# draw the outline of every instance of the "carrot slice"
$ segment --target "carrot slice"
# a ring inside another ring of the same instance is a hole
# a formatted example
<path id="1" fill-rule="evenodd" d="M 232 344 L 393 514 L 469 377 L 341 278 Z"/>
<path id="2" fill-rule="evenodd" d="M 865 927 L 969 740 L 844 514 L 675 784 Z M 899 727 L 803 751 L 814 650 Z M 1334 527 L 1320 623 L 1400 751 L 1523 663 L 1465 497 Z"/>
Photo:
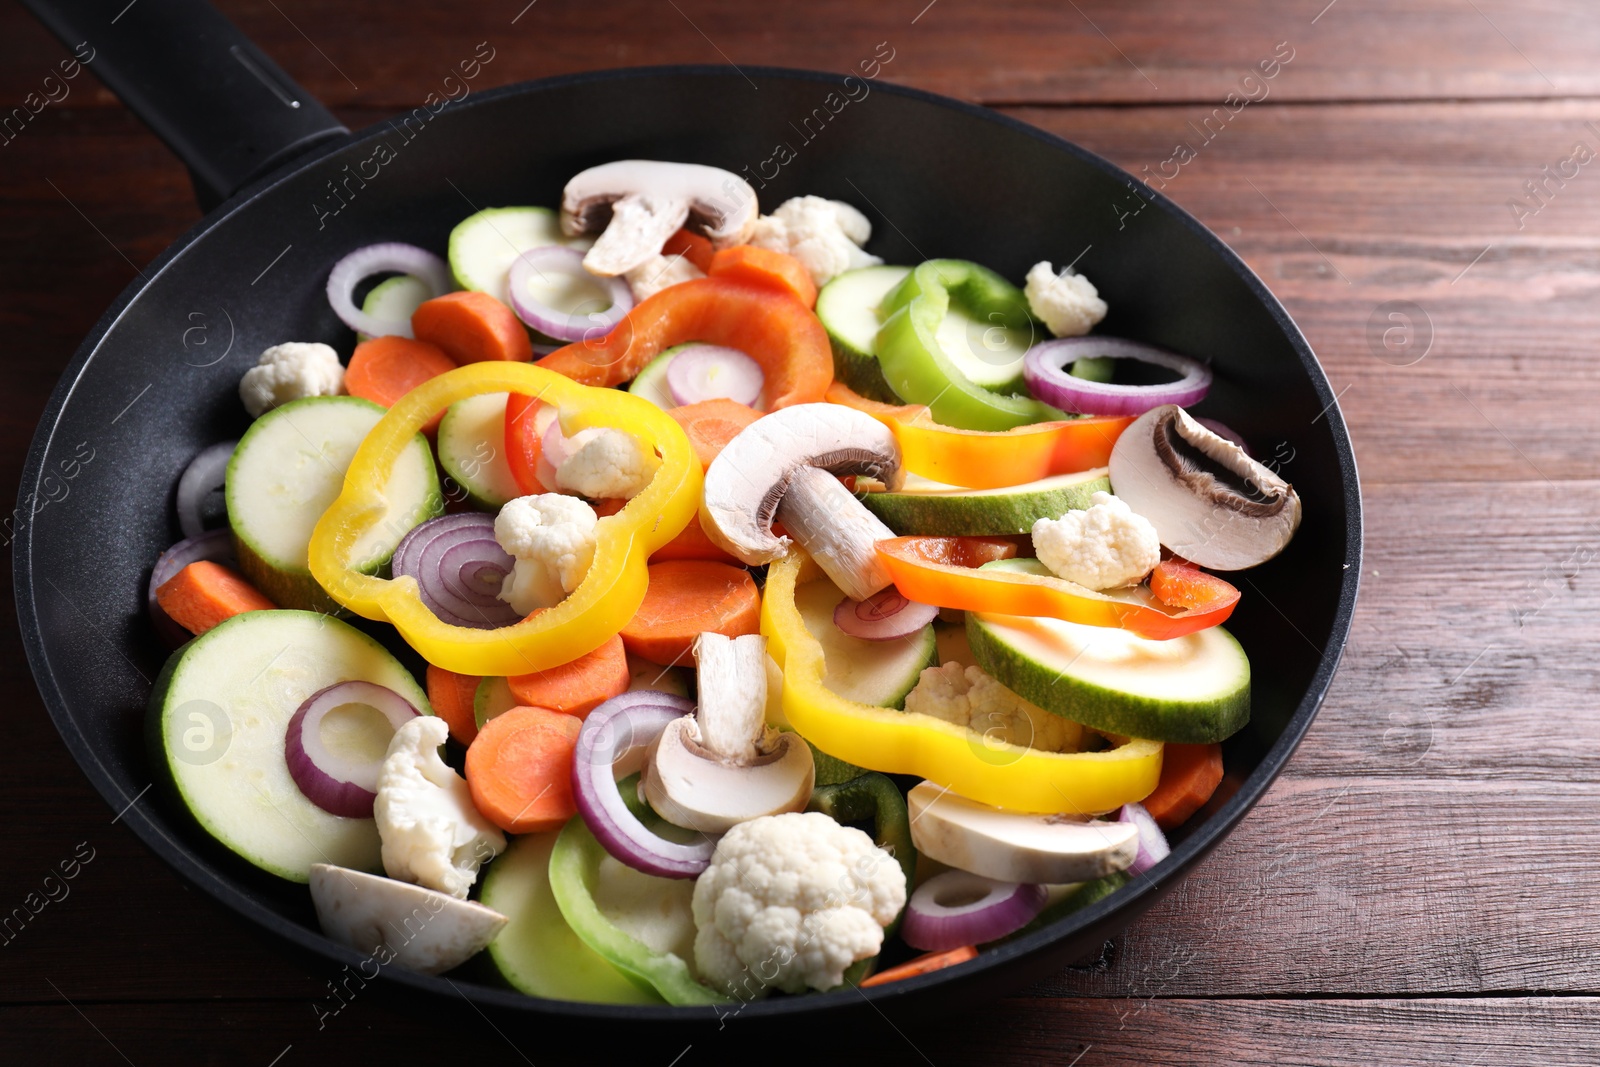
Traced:
<path id="1" fill-rule="evenodd" d="M 1179 744 L 1169 743 L 1164 746 L 1162 772 L 1155 790 L 1142 804 L 1162 829 L 1171 830 L 1181 825 L 1209 800 L 1223 779 L 1223 758 L 1220 744 Z"/>
<path id="2" fill-rule="evenodd" d="M 649 565 L 647 591 L 638 612 L 620 633 L 628 652 L 661 665 L 689 662 L 694 639 L 702 632 L 716 632 L 730 637 L 759 633 L 760 596 L 752 577 L 741 567 L 702 560 L 673 560 Z"/>
<path id="3" fill-rule="evenodd" d="M 345 374 L 345 388 L 349 394 L 389 407 L 418 385 L 457 366 L 439 347 L 427 342 L 390 335 L 371 339 L 356 345 Z M 423 430 L 428 434 L 434 433 L 443 414 L 441 410 Z"/>
<path id="4" fill-rule="evenodd" d="M 745 405 L 732 400 L 718 398 L 667 409 L 667 414 L 683 427 L 697 456 L 706 469 L 721 450 L 741 431 L 760 418 L 760 413 Z"/>
<path id="5" fill-rule="evenodd" d="M 747 283 L 785 293 L 809 308 L 814 307 L 819 292 L 806 267 L 792 255 L 769 249 L 746 245 L 739 245 L 716 252 L 706 273 L 711 276 Z"/>
<path id="6" fill-rule="evenodd" d="M 664 545 L 649 557 L 649 562 L 654 563 L 675 560 L 702 560 L 720 562 L 738 566 L 741 562 L 713 542 L 695 518 L 673 540 Z M 594 502 L 595 513 L 601 517 L 616 514 L 627 502 L 622 500 L 602 500 Z M 775 530 L 781 530 L 781 526 L 775 525 Z"/>
<path id="7" fill-rule="evenodd" d="M 486 722 L 466 752 L 465 773 L 474 804 L 484 816 L 507 833 L 527 833 L 558 829 L 577 811 L 571 784 L 574 752 L 581 721 L 575 717 L 544 708 L 517 706 Z"/>
<path id="8" fill-rule="evenodd" d="M 672 234 L 662 246 L 661 255 L 668 257 L 682 256 L 703 273 L 709 273 L 712 265 L 714 254 L 712 243 L 706 237 L 681 229 Z"/>
<path id="9" fill-rule="evenodd" d="M 273 609 L 277 606 L 253 587 L 247 580 L 228 568 L 211 561 L 198 561 L 185 567 L 156 590 L 159 606 L 178 624 L 196 635 L 202 634 L 229 618 L 248 611 Z"/>
<path id="10" fill-rule="evenodd" d="M 641 302 L 606 336 L 567 345 L 539 361 L 538 365 L 588 385 L 609 387 L 633 380 L 648 362 L 670 346 L 695 340 L 733 348 L 750 356 L 762 367 L 769 409 L 822 400 L 833 376 L 833 355 L 827 333 L 815 315 L 797 301 L 775 291 L 722 278 L 707 277 L 670 286 Z"/>
<path id="11" fill-rule="evenodd" d="M 532 361 L 532 349 L 527 330 L 511 309 L 489 294 L 478 291 L 458 291 L 425 301 L 414 311 L 411 322 L 416 340 L 433 344 L 458 364 L 486 361 Z"/>
<path id="12" fill-rule="evenodd" d="M 929 973 L 965 962 L 976 957 L 979 953 L 975 946 L 970 945 L 923 955 L 900 965 L 872 975 L 859 984 L 863 988 L 886 984 Z"/>
<path id="13" fill-rule="evenodd" d="M 426 675 L 428 697 L 438 717 L 445 721 L 453 738 L 464 745 L 470 745 L 478 733 L 474 709 L 474 700 L 481 677 L 456 674 L 429 663 Z"/>
<path id="14" fill-rule="evenodd" d="M 547 708 L 582 719 L 599 704 L 628 690 L 630 680 L 625 649 L 620 637 L 614 636 L 597 649 L 566 664 L 543 671 L 509 677 L 507 681 L 512 694 L 520 704 Z"/>

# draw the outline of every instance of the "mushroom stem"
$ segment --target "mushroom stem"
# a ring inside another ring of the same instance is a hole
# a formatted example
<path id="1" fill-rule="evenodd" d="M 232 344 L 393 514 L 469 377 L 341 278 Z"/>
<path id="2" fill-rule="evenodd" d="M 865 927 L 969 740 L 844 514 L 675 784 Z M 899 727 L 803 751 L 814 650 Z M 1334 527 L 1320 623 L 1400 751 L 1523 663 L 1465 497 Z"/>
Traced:
<path id="1" fill-rule="evenodd" d="M 701 746 L 725 761 L 744 765 L 758 759 L 766 731 L 764 722 L 767 692 L 765 639 L 758 635 L 744 635 L 732 638 L 707 631 L 698 637 L 695 646 L 699 695 L 696 739 Z"/>
<path id="2" fill-rule="evenodd" d="M 583 265 L 590 273 L 604 277 L 620 276 L 657 254 L 666 241 L 688 218 L 690 207 L 689 201 L 636 193 L 619 198 L 611 206 L 611 220 L 604 231 L 584 256 Z"/>
<path id="3" fill-rule="evenodd" d="M 836 477 L 816 467 L 801 466 L 791 476 L 776 515 L 790 536 L 813 557 L 827 576 L 852 600 L 863 601 L 892 583 L 876 551 L 876 542 L 894 537 L 894 533 L 868 509 Z"/>

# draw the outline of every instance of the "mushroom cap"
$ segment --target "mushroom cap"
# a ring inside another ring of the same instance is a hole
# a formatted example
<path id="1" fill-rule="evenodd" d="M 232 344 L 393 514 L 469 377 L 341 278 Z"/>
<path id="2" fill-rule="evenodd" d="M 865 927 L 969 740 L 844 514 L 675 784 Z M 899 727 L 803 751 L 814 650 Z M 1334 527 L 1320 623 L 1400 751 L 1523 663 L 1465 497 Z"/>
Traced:
<path id="1" fill-rule="evenodd" d="M 1263 563 L 1280 553 L 1292 538 L 1301 520 L 1301 501 L 1289 483 L 1245 453 L 1243 449 L 1201 425 L 1176 405 L 1163 405 L 1143 414 L 1123 431 L 1113 449 L 1108 466 L 1114 493 L 1154 525 L 1162 545 L 1199 566 L 1222 571 L 1242 570 Z"/>
<path id="2" fill-rule="evenodd" d="M 760 566 L 785 555 L 791 540 L 773 534 L 771 525 L 793 473 L 802 467 L 815 467 L 837 475 L 866 475 L 896 490 L 904 481 L 899 445 L 890 429 L 863 412 L 836 404 L 816 403 L 790 406 L 765 415 L 739 433 L 712 462 L 705 475 L 701 520 L 709 539 L 747 564 Z"/>
<path id="3" fill-rule="evenodd" d="M 386 947 L 388 961 L 415 972 L 434 975 L 454 968 L 484 948 L 509 921 L 507 917 L 477 902 L 463 900 L 422 886 L 328 864 L 313 864 L 310 873 L 310 890 L 320 926 L 328 937 L 357 951 L 374 955 Z"/>
<path id="4" fill-rule="evenodd" d="M 814 765 L 811 750 L 798 735 L 769 729 L 763 752 L 746 765 L 722 761 L 695 740 L 692 718 L 686 717 L 670 722 L 653 747 L 640 785 L 650 805 L 672 824 L 710 834 L 721 834 L 738 824 L 758 817 L 804 810 L 814 787 Z"/>
<path id="5" fill-rule="evenodd" d="M 644 160 L 618 160 L 584 170 L 568 181 L 563 194 L 561 217 L 563 231 L 570 236 L 602 232 L 610 221 L 612 203 L 626 196 L 646 196 L 657 202 L 675 200 L 688 204 L 686 228 L 704 235 L 720 248 L 741 243 L 754 225 L 759 213 L 757 194 L 747 181 L 727 170 L 699 164 Z"/>
<path id="6" fill-rule="evenodd" d="M 909 790 L 907 798 L 913 842 L 919 852 L 950 866 L 999 881 L 1033 884 L 1053 884 L 1086 881 L 1128 868 L 1138 852 L 1138 828 L 1130 823 L 1103 822 L 1073 815 L 1046 815 L 1009 811 L 973 802 L 927 780 Z"/>

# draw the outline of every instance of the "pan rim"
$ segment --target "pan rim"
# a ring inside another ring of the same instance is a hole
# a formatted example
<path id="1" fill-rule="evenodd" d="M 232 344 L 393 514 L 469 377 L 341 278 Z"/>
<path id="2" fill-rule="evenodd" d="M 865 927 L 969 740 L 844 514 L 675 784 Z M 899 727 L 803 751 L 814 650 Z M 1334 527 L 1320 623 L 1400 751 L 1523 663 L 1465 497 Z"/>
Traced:
<path id="1" fill-rule="evenodd" d="M 1344 490 L 1345 535 L 1348 555 L 1327 640 L 1307 689 L 1277 739 L 1230 799 L 1179 843 L 1157 879 L 1145 875 L 1113 895 L 1045 929 L 985 952 L 961 965 L 888 985 L 758 1001 L 739 1006 L 738 1015 L 751 1018 L 784 1018 L 890 1004 L 951 981 L 969 979 L 1044 952 L 1118 912 L 1139 913 L 1140 902 L 1182 876 L 1231 831 L 1268 790 L 1299 745 L 1324 700 L 1349 638 L 1363 559 L 1363 511 L 1354 449 L 1334 392 L 1307 339 L 1265 283 L 1222 239 L 1178 204 L 1109 161 L 1069 141 L 997 111 L 929 91 L 877 81 L 874 89 L 1005 127 L 1072 156 L 1121 181 L 1190 230 L 1242 280 L 1289 341 L 1318 399 L 1324 402 Z M 20 632 L 34 680 L 55 727 L 86 778 L 145 845 L 183 877 L 235 913 L 333 963 L 356 964 L 368 958 L 256 902 L 190 847 L 171 838 L 118 787 L 86 738 L 56 682 L 39 624 L 32 560 L 33 523 L 28 523 L 17 537 L 13 557 L 14 592 Z M 38 487 L 61 416 L 102 343 L 141 294 L 212 228 L 324 157 L 381 135 L 386 119 L 349 136 L 325 142 L 245 187 L 180 235 L 116 297 L 79 346 L 51 392 L 32 439 L 19 487 L 19 500 Z M 719 1018 L 718 1008 L 604 1005 L 544 999 L 494 987 L 386 968 L 380 972 L 391 982 L 436 995 L 457 994 L 475 1005 L 537 1015 L 636 1024 L 690 1023 Z M 846 75 L 796 68 L 700 64 L 627 67 L 562 75 L 485 90 L 445 109 L 465 111 L 507 98 L 591 83 L 688 77 L 781 79 L 833 83 Z"/>

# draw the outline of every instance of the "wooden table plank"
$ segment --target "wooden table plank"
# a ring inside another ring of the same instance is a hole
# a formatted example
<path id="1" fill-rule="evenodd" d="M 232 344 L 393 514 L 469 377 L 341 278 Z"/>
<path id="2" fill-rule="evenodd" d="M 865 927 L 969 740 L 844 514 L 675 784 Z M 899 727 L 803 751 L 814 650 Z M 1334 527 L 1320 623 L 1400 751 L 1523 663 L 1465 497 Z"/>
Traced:
<path id="1" fill-rule="evenodd" d="M 943 0 L 864 4 L 841 0 L 764 7 L 757 19 L 737 0 L 628 0 L 597 7 L 568 0 L 408 7 L 401 16 L 391 4 L 368 0 L 339 5 L 336 15 L 308 0 L 225 0 L 217 5 L 312 94 L 336 106 L 413 107 L 485 40 L 496 51 L 475 88 L 603 67 L 671 63 L 770 65 L 860 72 L 863 60 L 892 55 L 881 76 L 892 81 L 992 104 L 1222 102 L 1228 93 L 1282 100 L 1328 100 L 1590 96 L 1600 94 L 1600 72 L 1591 60 L 1600 44 L 1600 12 L 1579 0 L 1552 0 L 1533 7 L 1500 0 L 1464 4 L 1453 0 L 1299 0 L 1291 5 L 1262 0 L 1156 8 L 1101 0 L 1064 5 L 1050 0 L 1015 0 L 1002 6 Z M 0 101 L 21 105 L 29 92 L 62 97 L 78 106 L 113 102 L 91 79 L 45 84 L 66 52 L 15 5 L 0 11 Z M 1275 56 L 1292 58 L 1280 75 L 1264 82 L 1242 81 Z"/>
<path id="2" fill-rule="evenodd" d="M 785 1032 L 756 1052 L 737 1021 L 643 1041 L 628 1056 L 639 1063 L 701 1067 L 759 1054 L 761 1061 L 922 1064 L 1003 1063 L 1031 1067 L 1146 1067 L 1152 1064 L 1227 1064 L 1242 1067 L 1421 1067 L 1520 1064 L 1587 1067 L 1600 1055 L 1600 1007 L 1593 998 L 1370 1000 L 1069 1000 L 1014 998 L 988 1005 L 981 1013 L 929 1026 L 889 1015 L 850 1032 Z M 544 1038 L 537 1027 L 404 1011 L 364 990 L 337 1015 L 319 1021 L 310 1001 L 105 1004 L 84 1000 L 72 985 L 39 983 L 44 995 L 36 1005 L 0 1008 L 0 1025 L 14 1047 L 49 1047 L 58 1062 L 87 1066 L 178 1062 L 209 1067 L 279 1064 L 371 1062 L 377 1047 L 406 1048 L 406 1062 L 460 1062 L 485 1057 L 511 1063 L 592 1064 L 596 1054 Z"/>

